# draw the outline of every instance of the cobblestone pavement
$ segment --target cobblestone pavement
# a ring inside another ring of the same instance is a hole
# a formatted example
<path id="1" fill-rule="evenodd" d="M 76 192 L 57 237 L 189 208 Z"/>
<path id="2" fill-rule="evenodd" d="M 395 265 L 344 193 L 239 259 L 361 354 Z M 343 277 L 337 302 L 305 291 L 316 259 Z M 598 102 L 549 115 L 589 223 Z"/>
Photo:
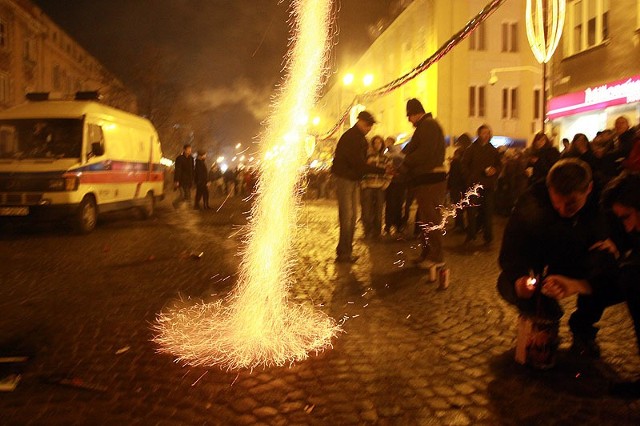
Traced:
<path id="1" fill-rule="evenodd" d="M 513 363 L 516 328 L 516 312 L 499 299 L 495 290 L 497 248 L 463 248 L 461 235 L 449 234 L 445 237 L 447 261 L 451 271 L 450 287 L 444 291 L 426 280 L 425 272 L 403 262 L 417 252 L 415 240 L 389 240 L 365 244 L 358 232 L 355 251 L 361 257 L 353 267 L 333 263 L 337 232 L 337 211 L 332 201 L 311 201 L 304 204 L 295 245 L 298 255 L 291 298 L 295 303 L 313 303 L 335 318 L 349 317 L 332 349 L 290 367 L 235 372 L 181 366 L 169 356 L 156 354 L 150 327 L 157 313 L 180 298 L 197 300 L 225 294 L 231 288 L 239 259 L 236 253 L 247 204 L 231 199 L 217 211 L 173 210 L 167 200 L 159 206 L 157 217 L 148 221 L 134 220 L 128 212 L 107 217 L 92 235 L 77 236 L 47 225 L 13 230 L 5 226 L 0 233 L 0 349 L 3 354 L 27 354 L 30 358 L 17 389 L 0 394 L 0 425 L 197 425 L 260 424 L 501 425 L 640 424 L 640 402 L 609 398 L 605 393 L 610 380 L 634 378 L 640 371 L 640 361 L 625 306 L 610 307 L 601 323 L 602 361 L 592 362 L 577 359 L 566 353 L 570 340 L 565 318 L 560 328 L 563 339 L 557 368 L 544 372 L 535 372 Z M 72 377 L 105 389 L 101 392 L 46 383 L 53 376 Z M 497 219 L 496 228 L 502 230 L 505 219 Z"/>

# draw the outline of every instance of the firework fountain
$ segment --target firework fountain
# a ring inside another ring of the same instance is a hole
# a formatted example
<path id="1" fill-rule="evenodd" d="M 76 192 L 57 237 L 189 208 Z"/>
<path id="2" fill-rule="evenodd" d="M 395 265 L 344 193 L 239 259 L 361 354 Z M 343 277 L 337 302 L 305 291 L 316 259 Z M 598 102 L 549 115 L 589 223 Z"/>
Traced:
<path id="1" fill-rule="evenodd" d="M 331 10 L 331 0 L 293 0 L 291 18 L 293 35 L 286 67 L 287 76 L 272 106 L 269 120 L 260 141 L 262 150 L 261 174 L 256 189 L 256 199 L 250 215 L 250 225 L 244 247 L 238 282 L 233 292 L 225 300 L 168 311 L 158 315 L 155 340 L 160 346 L 159 351 L 177 356 L 176 361 L 190 365 L 217 366 L 228 369 L 253 368 L 260 366 L 282 365 L 307 358 L 309 353 L 321 351 L 331 346 L 331 339 L 341 330 L 334 320 L 306 305 L 293 305 L 288 300 L 288 290 L 293 283 L 290 271 L 293 265 L 291 242 L 296 225 L 301 181 L 300 171 L 306 160 L 304 142 L 306 113 L 313 107 L 323 77 L 327 59 Z"/>

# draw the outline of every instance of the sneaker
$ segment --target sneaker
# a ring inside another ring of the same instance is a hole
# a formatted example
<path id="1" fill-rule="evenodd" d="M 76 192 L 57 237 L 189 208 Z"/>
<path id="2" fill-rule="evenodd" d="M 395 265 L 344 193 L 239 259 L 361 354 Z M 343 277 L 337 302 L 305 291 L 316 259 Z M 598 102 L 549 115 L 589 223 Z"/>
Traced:
<path id="1" fill-rule="evenodd" d="M 601 353 L 599 345 L 596 343 L 595 339 L 590 338 L 586 338 L 574 335 L 573 338 L 573 342 L 570 348 L 571 352 L 578 356 L 585 357 L 593 359 L 600 359 Z"/>
<path id="2" fill-rule="evenodd" d="M 613 396 L 625 399 L 640 399 L 640 379 L 635 381 L 629 381 L 614 383 L 609 387 L 609 394 Z"/>

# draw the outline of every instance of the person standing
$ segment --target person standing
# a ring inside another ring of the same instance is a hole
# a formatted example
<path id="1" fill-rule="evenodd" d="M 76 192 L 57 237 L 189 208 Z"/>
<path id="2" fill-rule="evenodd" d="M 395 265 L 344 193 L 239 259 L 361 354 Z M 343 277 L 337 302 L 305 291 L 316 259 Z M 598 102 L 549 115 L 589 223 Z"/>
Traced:
<path id="1" fill-rule="evenodd" d="M 365 235 L 365 239 L 374 240 L 379 239 L 381 235 L 382 223 L 382 215 L 384 206 L 385 192 L 392 178 L 390 175 L 381 175 L 376 173 L 364 175 L 361 182 L 361 197 L 362 219 Z M 369 153 L 367 157 L 367 163 L 377 167 L 387 169 L 391 163 L 391 159 L 384 155 L 385 147 L 384 139 L 381 136 L 377 135 L 372 138 Z"/>
<path id="2" fill-rule="evenodd" d="M 209 209 L 209 193 L 208 188 L 209 184 L 209 173 L 205 162 L 206 158 L 206 151 L 200 150 L 198 152 L 198 156 L 195 162 L 194 177 L 196 189 L 194 209 L 199 210 L 200 199 L 202 199 L 204 209 Z"/>
<path id="3" fill-rule="evenodd" d="M 484 123 L 477 129 L 477 138 L 465 152 L 462 161 L 462 168 L 466 176 L 466 186 L 470 187 L 476 184 L 482 185 L 477 198 L 471 200 L 473 206 L 468 208 L 468 222 L 466 243 L 476 240 L 479 218 L 482 218 L 484 244 L 490 244 L 493 239 L 493 229 L 492 225 L 495 208 L 495 195 L 498 177 L 502 168 L 500 152 L 490 143 L 492 136 L 491 128 Z"/>
<path id="4" fill-rule="evenodd" d="M 190 144 L 185 144 L 183 147 L 183 152 L 175 159 L 174 184 L 174 188 L 179 190 L 180 194 L 173 203 L 174 207 L 176 208 L 183 203 L 190 203 L 191 198 L 191 188 L 193 184 L 194 170 L 194 163 L 192 155 L 192 148 Z"/>
<path id="5" fill-rule="evenodd" d="M 457 146 L 451 159 L 447 181 L 447 185 L 451 202 L 455 204 L 460 203 L 467 188 L 465 178 L 465 174 L 463 169 L 462 160 L 465 151 L 471 144 L 471 138 L 467 133 L 463 133 L 454 144 Z M 465 217 L 466 215 L 463 209 L 458 209 L 456 214 L 454 230 L 461 232 L 466 232 Z"/>
<path id="6" fill-rule="evenodd" d="M 416 215 L 416 222 L 426 226 L 439 224 L 441 220 L 440 206 L 444 204 L 447 188 L 445 162 L 445 142 L 442 129 L 438 122 L 427 114 L 419 100 L 413 98 L 408 100 L 406 107 L 407 118 L 415 126 L 415 131 L 410 141 L 403 150 L 405 157 L 400 167 L 400 171 L 407 174 L 410 180 L 408 184 L 414 188 L 418 209 Z M 421 254 L 417 261 L 421 267 L 430 267 L 444 262 L 444 255 L 442 247 L 443 234 L 437 230 L 432 232 L 423 232 L 423 245 Z"/>
<path id="7" fill-rule="evenodd" d="M 405 201 L 407 188 L 406 176 L 399 174 L 394 174 L 390 183 L 385 192 L 385 234 L 390 235 L 393 227 L 396 233 L 402 233 L 404 229 L 403 212 L 403 205 Z M 402 154 L 400 145 L 395 145 L 396 140 L 392 137 L 386 137 L 385 142 L 387 149 L 386 155 L 391 161 L 393 166 L 397 169 L 403 161 L 404 155 Z"/>
<path id="8" fill-rule="evenodd" d="M 337 144 L 331 171 L 335 178 L 336 194 L 338 203 L 340 234 L 338 244 L 336 248 L 336 263 L 354 263 L 358 258 L 352 255 L 353 249 L 353 238 L 356 224 L 358 201 L 358 189 L 360 181 L 365 174 L 384 174 L 386 170 L 366 163 L 368 143 L 365 137 L 371 130 L 375 122 L 373 115 L 366 111 L 361 111 L 357 117 L 357 122 L 341 136 Z"/>

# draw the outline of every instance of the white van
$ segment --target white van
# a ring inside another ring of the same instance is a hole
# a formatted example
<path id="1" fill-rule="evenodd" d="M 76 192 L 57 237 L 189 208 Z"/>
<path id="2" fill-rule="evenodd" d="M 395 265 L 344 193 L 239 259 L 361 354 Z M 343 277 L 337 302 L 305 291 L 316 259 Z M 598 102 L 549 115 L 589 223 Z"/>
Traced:
<path id="1" fill-rule="evenodd" d="M 75 228 L 82 233 L 91 232 L 95 227 L 99 213 L 138 206 L 146 218 L 153 214 L 155 202 L 164 196 L 164 167 L 160 163 L 162 156 L 158 134 L 149 120 L 90 100 L 48 100 L 47 94 L 31 94 L 26 97 L 31 101 L 0 113 L 0 216 L 22 216 L 37 219 L 57 219 L 70 218 Z M 86 93 L 78 93 L 77 98 L 86 98 Z"/>

